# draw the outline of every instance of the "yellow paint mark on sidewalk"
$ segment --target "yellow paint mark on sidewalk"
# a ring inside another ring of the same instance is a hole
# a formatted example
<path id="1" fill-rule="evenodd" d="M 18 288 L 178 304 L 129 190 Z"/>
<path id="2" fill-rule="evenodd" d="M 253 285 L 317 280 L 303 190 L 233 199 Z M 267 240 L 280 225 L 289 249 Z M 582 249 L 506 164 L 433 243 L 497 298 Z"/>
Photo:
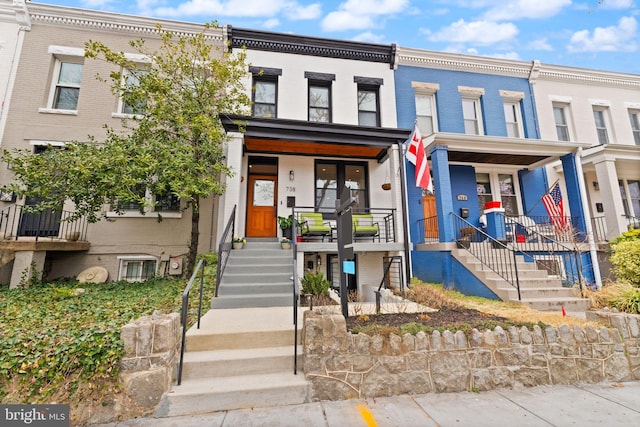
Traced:
<path id="1" fill-rule="evenodd" d="M 358 404 L 357 407 L 360 414 L 368 427 L 377 427 L 377 424 L 370 410 L 368 409 L 366 405 L 362 404 Z"/>

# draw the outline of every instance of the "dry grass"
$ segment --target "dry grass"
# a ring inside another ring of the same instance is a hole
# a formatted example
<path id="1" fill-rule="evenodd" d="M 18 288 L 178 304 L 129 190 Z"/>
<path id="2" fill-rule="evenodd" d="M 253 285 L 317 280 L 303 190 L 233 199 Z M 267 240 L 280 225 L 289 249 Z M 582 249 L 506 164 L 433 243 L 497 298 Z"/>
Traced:
<path id="1" fill-rule="evenodd" d="M 481 312 L 506 318 L 516 322 L 530 322 L 534 323 L 541 322 L 556 327 L 563 325 L 576 326 L 583 326 L 590 325 L 600 328 L 601 324 L 570 316 L 563 316 L 561 312 L 543 312 L 532 309 L 519 303 L 498 301 L 484 298 L 466 296 L 456 291 L 444 290 L 441 285 L 428 284 L 412 280 L 412 286 L 411 293 L 406 296 L 410 299 L 415 299 L 415 301 L 433 308 L 459 306 L 475 309 Z"/>

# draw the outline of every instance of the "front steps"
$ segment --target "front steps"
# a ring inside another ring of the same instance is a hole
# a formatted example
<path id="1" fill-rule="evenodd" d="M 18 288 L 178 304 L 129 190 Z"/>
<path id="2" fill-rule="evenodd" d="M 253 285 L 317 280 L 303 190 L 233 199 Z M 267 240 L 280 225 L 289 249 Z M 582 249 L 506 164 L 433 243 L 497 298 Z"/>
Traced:
<path id="1" fill-rule="evenodd" d="M 289 307 L 250 308 L 219 310 L 211 310 L 202 317 L 200 330 L 193 327 L 188 331 L 183 369 L 182 384 L 173 386 L 172 390 L 164 395 L 155 413 L 155 417 L 169 417 L 228 410 L 296 404 L 308 402 L 309 388 L 302 367 L 302 346 L 298 345 L 298 374 L 294 376 L 294 343 L 293 310 Z M 303 312 L 299 309 L 299 328 L 297 332 L 299 344 Z"/>
<path id="2" fill-rule="evenodd" d="M 276 239 L 248 240 L 243 249 L 231 250 L 228 261 L 218 292 L 218 296 L 212 300 L 211 307 L 215 309 L 225 309 L 251 307 L 291 307 L 293 303 L 293 283 L 291 279 L 293 272 L 293 255 L 291 250 L 283 250 Z"/>
<path id="3" fill-rule="evenodd" d="M 479 260 L 466 250 L 460 249 L 453 249 L 452 256 L 463 265 L 477 278 L 481 281 L 493 292 L 504 301 L 520 302 L 540 311 L 561 311 L 563 307 L 568 312 L 583 312 L 589 310 L 589 299 L 577 297 L 572 289 L 563 287 L 560 279 L 549 276 L 546 270 L 539 270 L 534 263 L 524 261 L 521 257 L 517 257 L 517 261 L 521 300 L 518 300 L 518 291 L 500 276 L 482 265 Z M 484 243 L 471 243 L 475 245 Z"/>

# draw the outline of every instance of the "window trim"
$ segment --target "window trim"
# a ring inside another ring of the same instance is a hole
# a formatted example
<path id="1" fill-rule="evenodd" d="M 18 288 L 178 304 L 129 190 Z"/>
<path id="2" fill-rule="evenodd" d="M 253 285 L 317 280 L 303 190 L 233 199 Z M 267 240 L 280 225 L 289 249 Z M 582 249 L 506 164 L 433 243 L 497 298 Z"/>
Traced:
<path id="1" fill-rule="evenodd" d="M 114 118 L 141 118 L 144 116 L 141 114 L 127 113 L 123 111 L 125 104 L 121 95 L 120 97 L 119 95 L 117 105 L 117 110 L 110 115 Z M 144 71 L 141 67 L 144 66 L 144 63 L 135 64 L 141 66 L 133 70 L 125 68 L 121 69 L 121 83 L 123 86 L 126 82 L 126 77 L 135 71 Z"/>
<path id="2" fill-rule="evenodd" d="M 328 121 L 325 123 L 333 123 L 333 105 L 332 88 L 332 84 L 331 80 L 327 80 L 311 79 L 309 77 L 307 88 L 307 120 L 311 122 L 311 109 L 326 110 L 327 112 Z M 311 101 L 311 91 L 312 87 L 321 88 L 327 89 L 328 93 L 328 106 L 324 108 L 313 106 L 312 108 Z M 322 123 L 321 121 L 313 120 L 313 122 L 318 122 Z"/>
<path id="3" fill-rule="evenodd" d="M 612 134 L 609 116 L 609 106 L 598 105 L 592 104 L 592 110 L 594 119 L 594 123 L 596 130 L 597 141 L 599 145 L 607 145 L 611 143 L 613 139 Z M 598 127 L 598 122 L 596 119 L 596 113 L 601 113 L 604 127 Z M 600 135 L 604 135 L 605 141 L 603 142 Z"/>
<path id="4" fill-rule="evenodd" d="M 366 84 L 357 84 L 357 98 L 359 98 L 360 93 L 367 92 L 375 94 L 375 111 L 365 110 L 360 110 L 360 104 L 361 103 L 357 102 L 358 124 L 360 126 L 371 126 L 367 125 L 361 124 L 360 117 L 360 113 L 375 113 L 375 123 L 374 127 L 381 127 L 380 102 L 380 96 L 379 86 Z"/>
<path id="5" fill-rule="evenodd" d="M 552 102 L 552 113 L 554 124 L 556 131 L 556 136 L 557 140 L 563 142 L 568 141 L 572 141 L 572 132 L 570 122 L 571 113 L 570 108 L 570 103 L 558 102 Z M 555 109 L 560 109 L 565 123 L 559 125 L 555 117 Z M 564 129 L 566 129 L 567 139 L 561 139 L 558 130 L 558 126 L 564 126 Z"/>
<path id="6" fill-rule="evenodd" d="M 630 123 L 633 139 L 635 145 L 640 145 L 640 109 L 634 108 L 628 108 L 628 112 Z M 632 116 L 635 116 L 636 126 L 637 124 L 637 129 L 634 129 L 634 121 Z"/>
<path id="7" fill-rule="evenodd" d="M 497 168 L 489 170 L 475 166 L 476 185 L 477 183 L 477 174 L 489 174 L 489 183 L 491 191 L 492 201 L 500 201 L 503 208 L 504 208 L 504 204 L 502 200 L 503 195 L 500 188 L 500 184 L 499 175 L 510 175 L 512 178 L 514 195 L 516 202 L 517 215 L 520 215 L 523 210 L 521 195 L 519 178 L 517 172 L 512 169 Z M 484 210 L 484 206 L 479 206 L 481 216 Z"/>
<path id="8" fill-rule="evenodd" d="M 62 70 L 62 64 L 66 63 L 71 64 L 82 65 L 84 73 L 84 60 L 83 51 L 81 48 L 82 54 L 77 56 L 77 49 L 73 48 L 67 48 L 53 49 L 51 45 L 49 50 L 53 55 L 54 61 L 46 107 L 37 109 L 39 113 L 51 114 L 78 115 L 78 106 L 80 98 L 80 92 L 82 85 L 82 73 L 80 82 L 77 86 L 78 92 L 78 101 L 75 109 L 62 109 L 53 107 L 57 90 L 59 83 L 60 74 Z M 65 85 L 64 87 L 71 87 L 76 88 L 76 86 Z M 64 52 L 62 53 L 54 53 L 56 52 Z"/>
<path id="9" fill-rule="evenodd" d="M 159 215 L 163 218 L 174 218 L 178 219 L 182 218 L 183 209 L 169 211 L 157 210 L 151 206 L 144 206 L 144 207 L 141 213 L 139 209 L 123 209 L 119 212 L 109 210 L 106 214 L 107 218 L 149 218 L 158 219 L 153 214 Z M 147 187 L 145 190 L 145 200 L 150 202 L 156 200 L 154 195 Z M 181 201 L 179 205 L 182 205 Z"/>
<path id="10" fill-rule="evenodd" d="M 503 111 L 508 106 L 512 106 L 515 116 L 515 124 L 518 135 L 514 136 L 509 136 L 509 123 L 505 114 L 505 121 L 507 133 L 507 137 L 520 138 L 525 138 L 522 108 L 522 101 L 525 97 L 524 92 L 501 90 L 499 90 L 500 95 L 503 99 Z"/>
<path id="11" fill-rule="evenodd" d="M 135 280 L 130 280 L 126 278 L 125 266 L 130 262 L 136 262 L 153 261 L 157 264 L 155 266 L 154 277 L 158 275 L 159 263 L 160 260 L 157 257 L 149 255 L 125 255 L 116 257 L 119 262 L 118 271 L 118 280 L 122 281 L 126 281 L 132 283 L 141 282 L 149 278 L 144 278 L 140 277 Z"/>
<path id="12" fill-rule="evenodd" d="M 336 200 L 340 197 L 339 191 L 345 183 L 345 167 L 350 166 L 363 167 L 365 188 L 364 205 L 359 207 L 361 209 L 369 209 L 371 205 L 370 201 L 371 197 L 371 193 L 369 171 L 369 167 L 368 162 L 364 161 L 331 160 L 327 159 L 316 159 L 314 162 L 314 176 L 313 201 L 314 211 L 323 213 L 324 214 L 331 214 L 335 208 L 331 206 L 331 212 L 324 212 L 318 207 L 316 197 L 318 188 L 317 186 L 318 178 L 317 169 L 318 171 L 318 166 L 323 164 L 336 166 Z"/>
<path id="13" fill-rule="evenodd" d="M 430 97 L 431 111 L 432 112 L 431 119 L 431 125 L 434 133 L 438 133 L 439 129 L 437 109 L 437 92 L 440 88 L 440 85 L 436 83 L 418 82 L 412 82 L 412 87 L 414 90 L 414 99 L 416 111 L 416 121 L 418 124 L 418 117 L 426 117 L 428 116 L 418 115 L 418 96 Z"/>

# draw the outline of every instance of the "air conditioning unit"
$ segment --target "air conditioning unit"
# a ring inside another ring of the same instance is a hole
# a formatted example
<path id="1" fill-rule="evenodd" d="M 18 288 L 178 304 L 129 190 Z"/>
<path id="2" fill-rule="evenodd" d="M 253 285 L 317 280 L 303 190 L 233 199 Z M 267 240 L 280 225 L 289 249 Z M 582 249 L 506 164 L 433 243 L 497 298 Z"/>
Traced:
<path id="1" fill-rule="evenodd" d="M 183 266 L 183 259 L 180 257 L 172 257 L 169 261 L 169 275 L 180 275 L 182 274 Z"/>

